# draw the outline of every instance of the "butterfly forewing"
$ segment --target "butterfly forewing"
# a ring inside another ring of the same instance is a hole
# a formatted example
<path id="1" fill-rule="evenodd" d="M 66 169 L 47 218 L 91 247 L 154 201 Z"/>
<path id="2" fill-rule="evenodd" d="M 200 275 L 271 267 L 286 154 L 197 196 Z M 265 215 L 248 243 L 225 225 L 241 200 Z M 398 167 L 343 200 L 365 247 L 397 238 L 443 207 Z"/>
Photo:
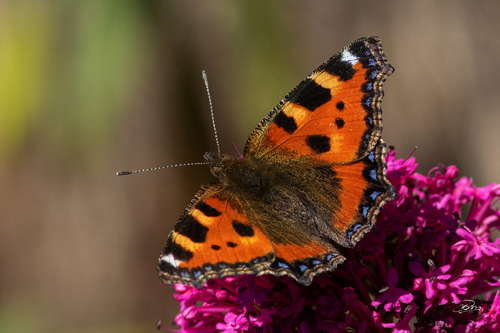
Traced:
<path id="1" fill-rule="evenodd" d="M 380 41 L 375 36 L 357 40 L 316 69 L 289 94 L 281 102 L 256 128 L 246 144 L 245 154 L 260 157 L 275 156 L 278 160 L 282 150 L 295 152 L 301 156 L 311 156 L 323 162 L 349 162 L 364 156 L 368 151 L 374 148 L 380 137 L 382 127 L 380 103 L 383 97 L 382 84 L 386 77 L 394 70 L 387 62 L 382 50 Z"/>

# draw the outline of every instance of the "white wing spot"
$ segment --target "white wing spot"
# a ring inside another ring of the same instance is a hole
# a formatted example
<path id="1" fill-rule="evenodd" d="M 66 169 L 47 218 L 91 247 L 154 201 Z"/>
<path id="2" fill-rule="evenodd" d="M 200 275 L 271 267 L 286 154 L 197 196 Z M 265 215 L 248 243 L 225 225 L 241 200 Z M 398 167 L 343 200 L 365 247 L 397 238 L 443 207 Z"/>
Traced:
<path id="1" fill-rule="evenodd" d="M 178 267 L 179 263 L 179 261 L 174 258 L 172 254 L 170 254 L 162 256 L 160 260 L 166 262 L 175 267 Z"/>
<path id="2" fill-rule="evenodd" d="M 341 56 L 341 60 L 347 62 L 351 63 L 351 65 L 355 65 L 358 61 L 358 59 L 356 56 L 351 53 L 350 53 L 348 49 L 344 49 Z"/>

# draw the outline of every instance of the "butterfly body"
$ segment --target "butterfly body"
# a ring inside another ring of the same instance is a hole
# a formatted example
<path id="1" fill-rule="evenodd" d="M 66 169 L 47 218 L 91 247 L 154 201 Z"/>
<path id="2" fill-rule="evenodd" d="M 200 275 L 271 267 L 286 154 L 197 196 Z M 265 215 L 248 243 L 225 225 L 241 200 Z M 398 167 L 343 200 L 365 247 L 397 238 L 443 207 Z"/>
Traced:
<path id="1" fill-rule="evenodd" d="M 335 173 L 328 164 L 319 165 L 313 161 L 305 158 L 275 162 L 271 160 L 259 159 L 251 156 L 241 159 L 230 159 L 222 161 L 222 166 L 218 173 L 221 189 L 217 196 L 222 200 L 227 201 L 231 207 L 244 213 L 250 221 L 262 229 L 273 243 L 287 243 L 304 244 L 312 238 L 321 239 L 331 238 L 331 223 L 339 206 L 338 193 L 340 189 L 340 181 L 335 177 Z"/>
<path id="2" fill-rule="evenodd" d="M 332 270 L 345 259 L 341 248 L 354 246 L 372 227 L 381 206 L 393 197 L 392 188 L 385 176 L 385 146 L 381 138 L 381 115 L 382 83 L 393 70 L 387 63 L 379 41 L 372 37 L 358 39 L 322 65 L 304 80 L 263 120 L 250 136 L 241 158 L 208 154 L 204 157 L 212 164 L 210 169 L 216 180 L 213 184 L 203 187 L 188 206 L 169 237 L 160 258 L 158 268 L 161 278 L 168 283 L 179 282 L 199 286 L 211 278 L 243 274 L 263 274 L 286 275 L 308 285 L 316 274 Z"/>

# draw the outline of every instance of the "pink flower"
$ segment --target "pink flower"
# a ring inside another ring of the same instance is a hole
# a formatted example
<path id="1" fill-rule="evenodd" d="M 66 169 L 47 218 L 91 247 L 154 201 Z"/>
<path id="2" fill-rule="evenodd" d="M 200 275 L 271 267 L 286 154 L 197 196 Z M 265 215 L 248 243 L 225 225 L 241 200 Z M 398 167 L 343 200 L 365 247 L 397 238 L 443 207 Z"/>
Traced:
<path id="1" fill-rule="evenodd" d="M 398 279 L 397 271 L 391 267 L 388 274 L 387 281 L 388 287 L 383 290 L 382 295 L 370 303 L 372 306 L 377 307 L 381 304 L 384 304 L 383 308 L 387 313 L 394 309 L 397 313 L 401 311 L 401 303 L 408 304 L 412 302 L 414 298 L 412 294 L 406 290 L 396 287 Z"/>
<path id="2" fill-rule="evenodd" d="M 243 331 L 247 331 L 249 328 L 249 319 L 243 314 L 237 315 L 229 311 L 224 317 L 224 323 L 216 323 L 216 329 L 222 332 L 227 333 L 237 333 Z"/>
<path id="3" fill-rule="evenodd" d="M 417 310 L 416 306 L 408 306 L 406 312 L 401 320 L 397 322 L 393 323 L 384 323 L 381 325 L 385 328 L 393 328 L 392 332 L 395 333 L 411 333 L 412 331 L 411 327 L 410 326 L 410 321 L 414 316 L 416 314 Z"/>
<path id="4" fill-rule="evenodd" d="M 478 235 L 474 232 L 473 232 L 467 227 L 462 228 L 458 228 L 456 232 L 463 240 L 459 241 L 452 246 L 452 250 L 465 253 L 465 258 L 468 259 L 472 258 L 476 260 L 481 258 L 484 255 L 490 257 L 500 254 L 500 248 L 498 242 L 490 242 L 487 235 Z"/>
<path id="5" fill-rule="evenodd" d="M 382 208 L 376 225 L 354 249 L 343 251 L 348 259 L 332 273 L 318 275 L 310 286 L 304 286 L 287 277 L 261 276 L 257 277 L 250 275 L 210 280 L 204 288 L 198 289 L 179 284 L 175 285 L 175 299 L 180 303 L 180 310 L 175 320 L 180 332 L 302 332 L 388 332 L 454 332 L 463 333 L 500 332 L 500 293 L 492 294 L 500 285 L 498 278 L 500 274 L 500 240 L 493 240 L 493 234 L 500 225 L 500 212 L 493 202 L 500 200 L 500 185 L 494 184 L 476 188 L 468 177 L 459 178 L 457 166 L 435 167 L 427 175 L 416 173 L 416 158 L 396 159 L 394 152 L 389 152 L 387 174 L 398 196 Z M 478 305 L 463 312 L 456 309 L 471 302 Z M 465 206 L 471 207 L 467 214 L 463 213 Z"/>

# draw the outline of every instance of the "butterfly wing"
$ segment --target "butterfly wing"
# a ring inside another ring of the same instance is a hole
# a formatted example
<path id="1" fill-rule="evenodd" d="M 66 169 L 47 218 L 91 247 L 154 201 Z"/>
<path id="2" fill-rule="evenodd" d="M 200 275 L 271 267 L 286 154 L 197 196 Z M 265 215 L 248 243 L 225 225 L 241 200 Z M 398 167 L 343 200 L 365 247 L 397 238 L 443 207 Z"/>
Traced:
<path id="1" fill-rule="evenodd" d="M 199 286 L 210 278 L 244 274 L 255 274 L 269 267 L 274 258 L 272 244 L 259 227 L 250 225 L 247 218 L 231 207 L 227 201 L 219 199 L 217 194 L 221 192 L 221 188 L 217 186 L 211 186 L 201 190 L 195 197 L 168 237 L 167 243 L 159 259 L 158 269 L 162 280 L 168 283 L 179 282 Z"/>
<path id="2" fill-rule="evenodd" d="M 383 96 L 382 85 L 386 77 L 393 72 L 393 67 L 387 63 L 380 41 L 375 37 L 365 37 L 352 43 L 315 70 L 282 100 L 254 131 L 247 142 L 244 152 L 245 156 L 252 155 L 258 158 L 273 158 L 286 152 L 293 152 L 302 156 L 310 156 L 323 162 L 349 162 L 364 156 L 375 147 L 381 135 L 382 125 L 380 104 Z"/>
<path id="3" fill-rule="evenodd" d="M 245 213 L 235 209 L 227 199 L 222 199 L 230 195 L 217 186 L 211 186 L 201 190 L 196 196 L 169 236 L 165 247 L 159 259 L 158 269 L 161 279 L 166 283 L 182 283 L 201 287 L 208 279 L 245 274 L 263 275 L 261 274 L 288 275 L 305 284 L 309 284 L 315 274 L 332 269 L 345 259 L 333 247 L 325 243 L 312 240 L 304 244 L 280 243 L 273 242 L 259 226 L 248 218 Z"/>
<path id="4" fill-rule="evenodd" d="M 285 159 L 313 159 L 318 165 L 327 164 L 334 171 L 340 183 L 339 199 L 341 206 L 333 214 L 331 223 L 332 231 L 329 237 L 342 246 L 354 246 L 367 231 L 371 229 L 381 206 L 393 197 L 392 188 L 385 175 L 385 146 L 380 138 L 382 129 L 381 104 L 383 94 L 382 85 L 386 77 L 393 72 L 393 67 L 387 63 L 380 41 L 375 37 L 367 37 L 356 40 L 315 70 L 282 100 L 279 104 L 259 125 L 253 132 L 246 144 L 244 153 L 245 157 L 268 160 L 278 164 Z"/>
<path id="5" fill-rule="evenodd" d="M 339 199 L 341 205 L 331 222 L 332 227 L 336 234 L 341 236 L 336 241 L 343 246 L 352 247 L 359 242 L 363 235 L 370 231 L 374 224 L 380 209 L 383 205 L 394 197 L 394 193 L 391 185 L 386 177 L 386 170 L 385 159 L 386 151 L 384 143 L 380 140 L 373 150 L 368 153 L 366 157 L 356 162 L 331 166 L 341 183 L 342 189 L 339 193 Z"/>
<path id="6" fill-rule="evenodd" d="M 274 244 L 275 252 L 275 258 L 272 263 L 270 269 L 265 273 L 280 276 L 286 275 L 293 278 L 304 285 L 310 285 L 315 275 L 328 271 L 332 271 L 346 259 L 338 250 L 332 246 L 312 240 L 304 244 L 295 244 L 291 243 L 285 244 Z"/>

